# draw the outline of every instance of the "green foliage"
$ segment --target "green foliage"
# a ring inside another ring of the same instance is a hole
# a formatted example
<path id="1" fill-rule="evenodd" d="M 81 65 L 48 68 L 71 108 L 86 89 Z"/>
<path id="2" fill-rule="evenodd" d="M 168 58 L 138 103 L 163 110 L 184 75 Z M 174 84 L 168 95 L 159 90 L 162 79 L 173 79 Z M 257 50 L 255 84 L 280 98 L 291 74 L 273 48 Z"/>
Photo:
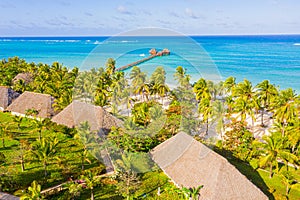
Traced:
<path id="1" fill-rule="evenodd" d="M 128 200 L 131 199 L 133 199 L 134 195 L 133 195 L 138 189 L 141 183 L 140 184 L 140 179 L 138 175 L 134 172 L 130 170 L 126 171 L 120 171 L 117 176 L 117 181 L 118 181 L 117 185 L 117 189 L 120 194 Z"/>
<path id="2" fill-rule="evenodd" d="M 238 158 L 242 160 L 247 160 L 251 159 L 254 149 L 253 145 L 254 139 L 253 134 L 248 130 L 243 122 L 239 121 L 235 121 L 228 125 L 227 125 L 230 130 L 226 131 L 225 134 L 225 139 L 223 147 L 228 150 L 233 152 L 234 155 Z"/>
<path id="3" fill-rule="evenodd" d="M 0 165 L 1 165 L 6 162 L 6 158 L 4 153 L 0 152 Z"/>
<path id="4" fill-rule="evenodd" d="M 22 196 L 21 199 L 22 200 L 40 200 L 44 199 L 41 193 L 41 185 L 40 185 L 35 181 L 34 180 L 29 188 L 28 186 L 28 193 Z"/>
<path id="5" fill-rule="evenodd" d="M 109 141 L 113 144 L 119 149 L 126 151 L 135 152 L 147 152 L 149 151 L 156 146 L 158 142 L 157 141 L 155 137 L 153 137 L 147 133 L 142 132 L 144 131 L 139 131 L 136 133 L 132 133 L 128 132 L 121 128 L 114 128 L 114 126 L 108 136 Z"/>
<path id="6" fill-rule="evenodd" d="M 181 188 L 181 192 L 182 192 L 186 200 L 197 200 L 199 199 L 200 191 L 200 190 L 205 186 L 201 185 L 197 187 L 188 188 L 184 187 Z"/>

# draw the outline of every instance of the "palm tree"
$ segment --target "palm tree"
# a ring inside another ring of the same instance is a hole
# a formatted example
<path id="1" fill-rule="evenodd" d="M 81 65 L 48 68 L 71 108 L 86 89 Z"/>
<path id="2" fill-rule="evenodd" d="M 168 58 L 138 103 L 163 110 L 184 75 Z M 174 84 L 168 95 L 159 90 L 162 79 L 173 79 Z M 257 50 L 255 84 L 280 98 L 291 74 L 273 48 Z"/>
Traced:
<path id="1" fill-rule="evenodd" d="M 277 88 L 274 85 L 270 84 L 268 80 L 264 80 L 256 86 L 257 90 L 258 99 L 260 100 L 261 114 L 261 126 L 264 127 L 263 115 L 265 110 L 269 110 L 270 108 L 271 103 L 278 94 Z"/>
<path id="2" fill-rule="evenodd" d="M 25 157 L 28 153 L 29 148 L 30 150 L 30 145 L 27 140 L 20 140 L 19 143 L 20 153 L 18 155 L 18 160 L 20 163 L 22 172 L 26 171 L 25 170 Z"/>
<path id="3" fill-rule="evenodd" d="M 55 111 L 60 111 L 64 109 L 66 107 L 72 102 L 73 98 L 73 90 L 68 88 L 63 90 L 62 91 L 61 96 L 59 97 L 54 100 L 54 103 L 53 108 L 54 106 Z"/>
<path id="4" fill-rule="evenodd" d="M 195 85 L 194 84 L 193 90 L 196 96 L 196 99 L 199 100 L 198 110 L 201 115 L 202 113 L 203 120 L 206 124 L 206 130 L 205 132 L 207 136 L 208 132 L 209 124 L 209 119 L 212 115 L 211 95 L 206 81 L 206 79 L 205 81 L 203 78 L 199 79 Z"/>
<path id="5" fill-rule="evenodd" d="M 23 117 L 19 116 L 15 116 L 14 115 L 13 120 L 16 124 L 18 129 L 18 131 L 20 131 L 22 120 L 23 122 Z"/>
<path id="6" fill-rule="evenodd" d="M 190 75 L 186 74 L 186 68 L 185 70 L 182 66 L 178 66 L 176 69 L 176 71 L 173 76 L 174 76 L 175 80 L 177 80 L 179 84 L 181 87 L 186 89 L 190 84 L 189 82 L 190 80 Z"/>
<path id="7" fill-rule="evenodd" d="M 41 193 L 41 185 L 40 185 L 35 181 L 32 182 L 30 187 L 28 187 L 28 193 L 24 195 L 19 199 L 23 200 L 40 200 L 44 199 Z"/>
<path id="8" fill-rule="evenodd" d="M 7 147 L 5 145 L 5 138 L 9 137 L 11 136 L 10 123 L 2 123 L 4 122 L 0 123 L 0 135 L 2 140 L 2 144 L 3 148 Z"/>
<path id="9" fill-rule="evenodd" d="M 151 118 L 149 110 L 150 108 L 149 104 L 145 102 L 141 103 L 138 103 L 134 105 L 132 112 L 132 117 L 134 122 L 145 127 L 150 123 Z"/>
<path id="10" fill-rule="evenodd" d="M 295 178 L 292 173 L 288 171 L 285 171 L 281 173 L 280 176 L 282 181 L 286 187 L 286 197 L 288 197 L 290 191 L 292 186 L 298 183 L 295 179 Z"/>
<path id="11" fill-rule="evenodd" d="M 269 177 L 272 178 L 273 170 L 272 172 L 273 167 L 273 163 L 275 163 L 277 171 L 278 169 L 278 159 L 280 158 L 284 160 L 295 158 L 295 155 L 291 153 L 287 150 L 284 147 L 284 139 L 280 134 L 272 133 L 272 135 L 268 136 L 264 136 L 263 139 L 266 143 L 263 143 L 262 145 L 265 152 L 265 153 L 260 159 L 260 166 L 269 166 Z M 288 165 L 288 160 L 287 163 Z"/>
<path id="12" fill-rule="evenodd" d="M 195 92 L 196 98 L 197 100 L 201 101 L 202 98 L 206 98 L 211 99 L 211 95 L 209 91 L 209 89 L 207 83 L 205 79 L 202 78 L 198 80 L 195 84 L 193 88 L 194 94 Z"/>
<path id="13" fill-rule="evenodd" d="M 94 98 L 94 101 L 95 105 L 102 106 L 102 107 L 108 105 L 109 105 L 109 99 L 111 96 L 111 91 L 110 87 L 112 83 L 112 80 L 109 74 L 105 73 L 103 73 L 99 78 L 98 82 L 96 86 Z"/>
<path id="14" fill-rule="evenodd" d="M 279 96 L 274 102 L 273 106 L 275 111 L 274 114 L 276 121 L 283 124 L 282 135 L 285 135 L 284 130 L 287 125 L 292 122 L 299 117 L 298 110 L 297 111 L 298 106 L 297 104 L 298 98 L 294 92 L 291 88 L 287 88 L 289 89 L 283 90 L 281 91 Z"/>
<path id="15" fill-rule="evenodd" d="M 75 182 L 72 181 L 72 182 L 67 183 L 64 188 L 67 188 L 70 194 L 71 194 L 71 198 L 74 200 L 75 198 L 75 197 L 79 196 L 82 189 L 83 189 L 83 185 L 79 183 Z"/>
<path id="16" fill-rule="evenodd" d="M 143 72 L 141 72 L 140 68 L 136 66 L 134 66 L 131 71 L 129 75 L 130 81 L 131 79 L 131 84 L 133 88 L 133 90 L 136 90 L 137 88 L 138 87 L 146 81 L 146 74 Z"/>
<path id="17" fill-rule="evenodd" d="M 150 93 L 150 85 L 147 83 L 143 83 L 141 84 L 140 84 L 134 92 L 135 94 L 139 94 L 141 95 L 143 100 L 145 99 L 146 96 L 146 98 L 147 102 L 149 98 L 148 97 Z"/>
<path id="18" fill-rule="evenodd" d="M 254 103 L 254 98 L 255 92 L 254 94 L 253 88 L 251 82 L 246 79 L 244 79 L 244 81 L 237 84 L 232 91 L 232 95 L 237 98 L 236 101 L 237 102 L 236 111 L 240 112 L 242 120 L 245 120 L 247 112 L 251 117 L 252 119 L 252 124 L 255 119 L 253 111 Z"/>
<path id="19" fill-rule="evenodd" d="M 248 113 L 252 116 L 253 116 L 252 105 L 248 103 L 245 99 L 241 98 L 238 98 L 235 103 L 234 107 L 234 111 L 238 112 L 240 113 L 241 121 L 244 122 L 245 122 L 246 118 L 246 114 Z"/>
<path id="20" fill-rule="evenodd" d="M 94 200 L 94 187 L 98 186 L 100 183 L 101 177 L 97 176 L 97 173 L 95 172 L 93 172 L 89 170 L 84 174 L 86 175 L 82 175 L 81 178 L 82 179 L 86 182 L 85 183 L 86 188 L 90 190 L 91 192 L 91 200 Z"/>
<path id="21" fill-rule="evenodd" d="M 78 129 L 77 128 L 77 132 L 74 137 L 79 143 L 83 145 L 83 147 L 81 153 L 81 169 L 84 170 L 84 164 L 86 160 L 89 164 L 90 163 L 92 162 L 88 159 L 89 151 L 90 151 L 94 149 L 96 145 L 95 133 L 94 133 L 90 131 L 90 127 L 87 121 L 82 123 L 81 123 Z"/>
<path id="22" fill-rule="evenodd" d="M 212 101 L 208 98 L 202 98 L 199 104 L 199 106 L 198 110 L 201 115 L 202 113 L 203 120 L 206 124 L 206 127 L 205 134 L 208 135 L 209 124 L 209 120 L 212 116 L 212 111 L 213 113 L 211 102 Z"/>
<path id="23" fill-rule="evenodd" d="M 114 74 L 115 70 L 116 61 L 112 58 L 108 58 L 107 62 L 106 63 L 106 72 L 111 75 Z"/>
<path id="24" fill-rule="evenodd" d="M 224 129 L 224 117 L 226 110 L 222 101 L 217 100 L 212 103 L 212 115 L 217 124 L 216 126 L 216 130 L 220 135 L 222 140 L 222 137 L 223 139 L 222 133 Z"/>
<path id="25" fill-rule="evenodd" d="M 32 121 L 34 126 L 34 130 L 32 130 L 38 132 L 39 136 L 39 140 L 43 139 L 42 138 L 42 132 L 47 129 L 49 129 L 51 125 L 50 126 L 51 122 L 49 118 L 44 118 L 46 119 L 37 120 L 37 119 Z"/>
<path id="26" fill-rule="evenodd" d="M 31 152 L 34 158 L 35 158 L 38 160 L 43 164 L 45 177 L 47 176 L 47 167 L 49 163 L 49 160 L 55 156 L 57 154 L 58 150 L 59 141 L 58 138 L 42 138 L 41 140 L 37 140 L 36 142 L 32 144 L 32 148 Z"/>
<path id="27" fill-rule="evenodd" d="M 223 86 L 225 90 L 225 92 L 229 93 L 228 94 L 232 93 L 232 91 L 236 85 L 236 78 L 234 77 L 228 77 L 223 84 Z"/>
<path id="28" fill-rule="evenodd" d="M 158 84 L 165 84 L 166 77 L 166 73 L 163 67 L 157 67 L 153 73 L 152 74 L 150 78 L 150 82 L 154 84 L 154 85 L 156 84 L 160 85 Z"/>
<path id="29" fill-rule="evenodd" d="M 133 193 L 139 188 L 140 184 L 139 178 L 135 172 L 131 171 L 126 172 L 122 171 L 118 173 L 117 181 L 118 179 L 117 187 L 120 194 L 124 197 L 126 197 L 127 200 L 132 199 Z"/>
<path id="30" fill-rule="evenodd" d="M 153 86 L 155 87 L 158 94 L 162 99 L 162 103 L 163 105 L 163 100 L 165 96 L 169 91 L 170 93 L 170 88 L 165 84 L 157 84 Z"/>

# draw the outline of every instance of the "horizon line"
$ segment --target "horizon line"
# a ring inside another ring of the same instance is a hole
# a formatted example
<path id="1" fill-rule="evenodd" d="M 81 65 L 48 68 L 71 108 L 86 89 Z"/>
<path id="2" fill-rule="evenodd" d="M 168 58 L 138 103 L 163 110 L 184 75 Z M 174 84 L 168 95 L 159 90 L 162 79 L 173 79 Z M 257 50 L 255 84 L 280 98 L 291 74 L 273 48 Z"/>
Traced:
<path id="1" fill-rule="evenodd" d="M 182 35 L 117 35 L 114 34 L 110 35 L 6 35 L 0 36 L 0 38 L 14 38 L 21 37 L 25 38 L 36 37 L 41 37 L 39 38 L 46 37 L 91 37 L 165 37 L 180 36 Z M 184 34 L 181 36 L 193 37 L 202 36 L 272 36 L 287 35 L 285 36 L 294 35 L 300 35 L 300 33 L 248 33 L 246 34 Z"/>

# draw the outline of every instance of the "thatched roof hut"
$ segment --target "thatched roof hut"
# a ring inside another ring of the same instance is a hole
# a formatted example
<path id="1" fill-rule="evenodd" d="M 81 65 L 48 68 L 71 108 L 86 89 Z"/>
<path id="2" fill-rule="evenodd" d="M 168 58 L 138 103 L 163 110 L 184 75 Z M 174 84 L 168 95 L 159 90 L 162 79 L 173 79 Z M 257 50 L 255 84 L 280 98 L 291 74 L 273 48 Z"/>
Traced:
<path id="1" fill-rule="evenodd" d="M 200 193 L 200 199 L 211 200 L 233 199 L 254 200 L 268 199 L 268 197 L 253 184 L 232 165 L 224 158 L 190 136 L 183 132 L 180 133 L 159 145 L 151 151 L 152 158 L 160 167 L 172 180 L 177 186 L 192 187 L 204 186 Z"/>
<path id="2" fill-rule="evenodd" d="M 16 115 L 24 116 L 26 115 L 28 110 L 34 110 L 38 112 L 36 116 L 36 117 L 43 118 L 51 118 L 54 114 L 53 104 L 54 102 L 54 98 L 47 94 L 45 94 L 30 92 L 26 91 L 17 98 L 12 104 L 8 106 L 6 110 L 11 112 Z"/>
<path id="3" fill-rule="evenodd" d="M 162 54 L 165 55 L 170 55 L 170 50 L 166 48 L 162 50 Z"/>
<path id="4" fill-rule="evenodd" d="M 12 81 L 14 84 L 20 80 L 23 80 L 25 84 L 28 84 L 32 82 L 33 80 L 33 75 L 31 73 L 25 72 L 27 73 L 20 73 L 15 76 Z"/>
<path id="5" fill-rule="evenodd" d="M 117 126 L 115 127 L 121 126 L 122 123 L 123 122 L 112 115 L 104 109 L 102 107 L 93 105 L 88 103 L 78 101 L 74 101 L 63 110 L 55 116 L 50 120 L 58 124 L 64 125 L 70 128 L 73 128 L 77 126 L 81 123 L 87 121 L 89 124 L 92 131 L 102 131 L 106 134 L 110 130 L 112 126 Z"/>
<path id="6" fill-rule="evenodd" d="M 19 95 L 20 94 L 16 92 L 10 88 L 6 86 L 0 86 L 0 110 L 3 111 L 11 104 L 13 100 L 15 100 Z"/>
<path id="7" fill-rule="evenodd" d="M 20 198 L 16 196 L 11 195 L 6 193 L 0 192 L 0 199 L 3 200 L 19 200 Z"/>
<path id="8" fill-rule="evenodd" d="M 153 48 L 148 52 L 152 55 L 156 55 L 157 54 L 157 50 Z"/>

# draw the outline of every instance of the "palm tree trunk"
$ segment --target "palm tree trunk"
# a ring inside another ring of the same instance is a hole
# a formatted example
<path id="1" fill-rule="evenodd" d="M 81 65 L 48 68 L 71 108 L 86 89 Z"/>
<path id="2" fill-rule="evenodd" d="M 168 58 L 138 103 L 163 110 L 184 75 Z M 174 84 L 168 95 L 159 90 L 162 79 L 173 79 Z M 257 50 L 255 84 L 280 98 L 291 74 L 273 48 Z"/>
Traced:
<path id="1" fill-rule="evenodd" d="M 286 186 L 286 196 L 288 196 L 290 189 L 288 183 Z"/>
<path id="2" fill-rule="evenodd" d="M 43 163 L 44 167 L 44 174 L 46 178 L 47 176 L 47 166 L 46 162 Z"/>
<path id="3" fill-rule="evenodd" d="M 92 190 L 91 188 L 91 200 L 94 200 L 93 188 Z"/>
<path id="4" fill-rule="evenodd" d="M 260 110 L 262 111 L 261 114 L 261 126 L 264 127 L 265 126 L 264 123 L 263 114 L 264 116 L 264 109 Z"/>
<path id="5" fill-rule="evenodd" d="M 21 169 L 23 173 L 25 171 L 24 160 L 23 156 L 22 155 L 21 162 Z"/>
<path id="6" fill-rule="evenodd" d="M 207 117 L 206 124 L 206 135 L 208 135 L 208 130 L 209 126 L 208 119 Z"/>
<path id="7" fill-rule="evenodd" d="M 81 164 L 81 168 L 83 172 L 84 169 L 84 164 L 85 156 L 83 155 L 84 153 L 82 155 Z"/>
<path id="8" fill-rule="evenodd" d="M 272 170 L 272 164 L 270 162 L 270 169 L 269 174 L 269 178 L 272 178 L 273 173 Z"/>

